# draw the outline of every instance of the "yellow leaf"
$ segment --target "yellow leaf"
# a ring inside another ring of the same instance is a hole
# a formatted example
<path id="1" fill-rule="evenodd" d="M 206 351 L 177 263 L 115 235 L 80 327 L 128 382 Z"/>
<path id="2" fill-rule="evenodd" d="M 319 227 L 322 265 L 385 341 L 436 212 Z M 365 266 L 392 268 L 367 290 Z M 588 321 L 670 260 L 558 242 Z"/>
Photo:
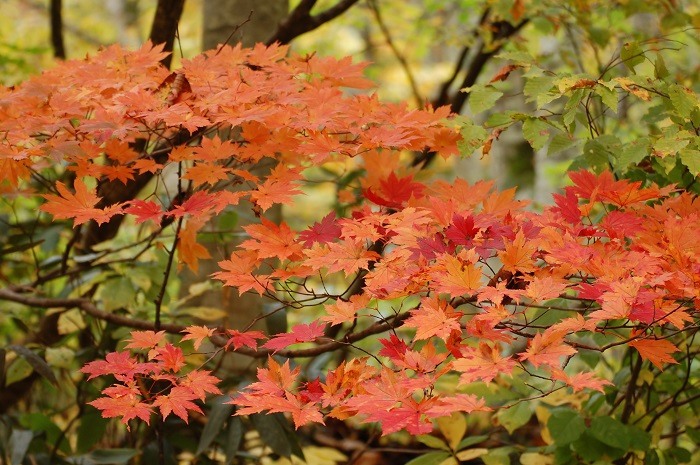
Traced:
<path id="1" fill-rule="evenodd" d="M 465 461 L 472 460 L 476 458 L 480 457 L 488 453 L 490 451 L 485 448 L 475 448 L 471 449 L 467 449 L 457 453 L 457 458 L 461 461 Z"/>
<path id="2" fill-rule="evenodd" d="M 437 423 L 439 428 L 446 440 L 452 450 L 455 450 L 466 432 L 467 428 L 466 420 L 462 412 L 455 412 L 449 417 L 443 417 L 437 418 Z"/>

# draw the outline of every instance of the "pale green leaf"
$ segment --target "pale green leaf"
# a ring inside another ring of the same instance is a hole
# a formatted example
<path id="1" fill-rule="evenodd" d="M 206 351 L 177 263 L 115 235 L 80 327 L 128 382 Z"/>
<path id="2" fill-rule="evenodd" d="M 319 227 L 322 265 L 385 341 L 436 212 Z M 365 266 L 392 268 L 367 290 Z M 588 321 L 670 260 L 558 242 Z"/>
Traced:
<path id="1" fill-rule="evenodd" d="M 477 114 L 492 108 L 498 100 L 504 94 L 490 85 L 484 85 L 478 84 L 468 88 L 462 89 L 463 92 L 469 92 L 469 102 L 470 108 L 473 114 Z"/>
<path id="2" fill-rule="evenodd" d="M 684 148 L 679 151 L 681 161 L 688 169 L 690 173 L 694 176 L 698 176 L 700 173 L 700 150 L 687 148 Z"/>
<path id="3" fill-rule="evenodd" d="M 531 118 L 523 122 L 523 134 L 528 143 L 531 145 L 534 150 L 541 150 L 547 142 L 550 136 L 550 132 L 552 128 L 546 121 L 538 118 Z"/>

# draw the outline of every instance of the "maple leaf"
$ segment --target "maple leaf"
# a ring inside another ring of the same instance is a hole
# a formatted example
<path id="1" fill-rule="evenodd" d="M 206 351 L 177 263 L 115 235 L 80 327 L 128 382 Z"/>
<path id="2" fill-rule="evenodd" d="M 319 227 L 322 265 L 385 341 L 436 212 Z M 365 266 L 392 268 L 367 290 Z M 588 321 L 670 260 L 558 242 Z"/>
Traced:
<path id="1" fill-rule="evenodd" d="M 181 379 L 179 385 L 187 388 L 191 390 L 193 394 L 203 401 L 204 401 L 206 393 L 217 394 L 222 394 L 216 385 L 220 380 L 216 377 L 209 374 L 212 372 L 205 370 L 193 370 L 187 374 L 184 379 Z"/>
<path id="2" fill-rule="evenodd" d="M 151 407 L 146 403 L 141 401 L 141 398 L 136 387 L 132 385 L 130 386 L 119 386 L 107 388 L 101 392 L 109 397 L 102 397 L 87 403 L 102 411 L 102 417 L 107 418 L 122 417 L 120 422 L 126 425 L 129 431 L 128 421 L 135 418 L 139 418 L 150 425 Z"/>
<path id="3" fill-rule="evenodd" d="M 165 331 L 154 332 L 154 331 L 149 330 L 147 331 L 131 331 L 131 339 L 126 339 L 130 343 L 124 347 L 126 348 L 141 349 L 151 349 L 161 343 L 165 336 Z"/>
<path id="4" fill-rule="evenodd" d="M 188 410 L 190 410 L 203 414 L 202 409 L 191 401 L 199 398 L 189 387 L 175 386 L 166 394 L 158 395 L 153 402 L 153 406 L 158 407 L 164 420 L 172 413 L 181 418 L 186 423 L 188 423 Z"/>
<path id="5" fill-rule="evenodd" d="M 373 192 L 370 186 L 364 192 L 365 198 L 380 206 L 386 206 L 390 208 L 399 208 L 412 197 L 421 197 L 424 186 L 419 183 L 413 182 L 412 174 L 402 178 L 397 177 L 395 172 L 392 171 L 386 180 L 380 180 L 381 192 L 382 196 Z"/>
<path id="6" fill-rule="evenodd" d="M 449 416 L 456 411 L 460 411 L 468 413 L 475 411 L 489 411 L 493 410 L 485 405 L 485 400 L 477 397 L 476 395 L 470 394 L 457 394 L 452 397 L 439 397 L 437 405 L 431 407 L 426 413 L 431 418 Z"/>
<path id="7" fill-rule="evenodd" d="M 177 374 L 185 364 L 184 357 L 182 351 L 179 347 L 176 347 L 169 343 L 166 344 L 166 345 L 157 349 L 157 355 L 153 358 L 160 361 L 163 370 L 167 370 Z"/>
<path id="8" fill-rule="evenodd" d="M 265 258 L 274 257 L 282 260 L 295 257 L 302 252 L 302 246 L 296 240 L 295 234 L 284 221 L 279 226 L 262 217 L 262 223 L 249 225 L 242 227 L 252 239 L 247 240 L 240 244 L 240 247 L 249 250 L 253 250 L 258 252 L 258 258 Z"/>
<path id="9" fill-rule="evenodd" d="M 175 206 L 167 213 L 176 218 L 180 218 L 187 214 L 192 215 L 202 215 L 211 209 L 216 203 L 215 195 L 200 190 L 195 192 L 186 200 L 180 204 Z"/>
<path id="10" fill-rule="evenodd" d="M 454 361 L 452 366 L 456 370 L 462 372 L 460 376 L 460 384 L 468 384 L 480 380 L 488 384 L 500 373 L 510 374 L 518 363 L 509 356 L 505 357 L 501 356 L 500 349 L 498 345 L 491 346 L 485 342 L 481 341 L 478 348 L 464 347 L 461 350 L 461 357 Z"/>
<path id="11" fill-rule="evenodd" d="M 300 324 L 293 326 L 289 332 L 272 336 L 273 337 L 262 346 L 265 348 L 273 349 L 276 351 L 287 347 L 292 344 L 306 342 L 311 342 L 324 335 L 325 323 L 320 321 L 316 321 L 310 324 Z"/>
<path id="12" fill-rule="evenodd" d="M 253 274 L 254 269 L 259 263 L 257 252 L 248 250 L 232 252 L 230 259 L 218 262 L 218 266 L 225 271 L 219 271 L 212 274 L 213 277 L 222 281 L 227 286 L 233 286 L 237 287 L 239 295 L 251 289 L 257 292 L 261 295 L 267 290 L 268 284 L 268 276 L 264 275 L 257 275 Z"/>
<path id="13" fill-rule="evenodd" d="M 150 219 L 159 222 L 162 217 L 166 212 L 163 211 L 160 205 L 153 201 L 133 200 L 129 202 L 130 205 L 124 209 L 124 213 L 135 215 L 136 217 L 135 223 L 138 224 L 146 221 Z"/>
<path id="14" fill-rule="evenodd" d="M 336 219 L 335 212 L 332 212 L 325 216 L 321 222 L 317 222 L 308 229 L 299 233 L 298 239 L 306 248 L 311 247 L 315 243 L 325 244 L 339 238 L 342 229 L 336 223 Z"/>
<path id="15" fill-rule="evenodd" d="M 530 341 L 528 349 L 523 353 L 519 354 L 520 359 L 529 361 L 537 368 L 541 365 L 546 365 L 555 368 L 559 368 L 561 364 L 560 358 L 571 356 L 577 352 L 574 348 L 568 345 L 564 344 L 564 335 L 537 333 Z"/>
<path id="16" fill-rule="evenodd" d="M 328 316 L 322 316 L 319 320 L 329 323 L 333 326 L 342 323 L 354 321 L 358 311 L 366 306 L 369 301 L 369 296 L 365 294 L 360 295 L 352 295 L 348 301 L 346 301 L 339 299 L 332 304 L 326 305 L 324 308 Z"/>
<path id="17" fill-rule="evenodd" d="M 630 338 L 638 338 L 629 342 L 630 346 L 635 348 L 639 353 L 643 360 L 648 360 L 663 372 L 664 364 L 677 364 L 678 362 L 670 355 L 681 350 L 666 339 L 660 339 L 644 338 L 640 337 L 640 333 L 636 331 L 632 331 Z"/>
<path id="18" fill-rule="evenodd" d="M 147 374 L 157 370 L 157 365 L 154 363 L 139 363 L 136 359 L 132 358 L 129 351 L 122 352 L 112 352 L 107 354 L 104 360 L 97 360 L 88 363 L 79 370 L 90 375 L 88 380 L 101 375 L 114 375 L 118 380 L 123 381 L 131 380 L 136 374 Z"/>
<path id="19" fill-rule="evenodd" d="M 557 369 L 552 369 L 552 379 L 562 381 L 573 388 L 575 393 L 584 389 L 591 389 L 604 392 L 603 387 L 607 385 L 615 385 L 611 382 L 606 380 L 601 380 L 596 378 L 594 373 L 590 372 L 584 372 L 578 373 L 572 376 L 567 375 L 563 370 Z"/>
<path id="20" fill-rule="evenodd" d="M 101 209 L 93 207 L 102 199 L 92 192 L 90 192 L 84 182 L 79 178 L 74 181 L 75 194 L 71 193 L 65 185 L 59 181 L 56 182 L 56 188 L 60 195 L 48 194 L 42 195 L 48 202 L 38 208 L 53 215 L 55 219 L 65 219 L 74 218 L 74 227 L 93 219 L 100 225 L 111 220 L 112 216 L 123 213 L 122 204 L 120 203 Z"/>
<path id="21" fill-rule="evenodd" d="M 317 404 L 313 402 L 305 402 L 298 396 L 286 391 L 284 397 L 267 396 L 263 398 L 259 397 L 252 398 L 243 396 L 237 398 L 235 403 L 238 407 L 235 415 L 245 415 L 267 411 L 271 413 L 286 412 L 291 413 L 296 429 L 310 422 L 314 422 L 324 424 L 323 417 Z"/>
<path id="22" fill-rule="evenodd" d="M 347 277 L 361 269 L 368 269 L 370 262 L 380 258 L 379 254 L 370 250 L 364 240 L 350 238 L 339 243 L 319 244 L 314 244 L 313 249 L 308 249 L 304 252 L 306 256 L 305 263 L 306 265 L 317 269 L 325 267 L 329 273 L 337 272 L 342 270 Z"/>
<path id="23" fill-rule="evenodd" d="M 379 351 L 379 355 L 387 357 L 395 361 L 403 359 L 408 347 L 405 342 L 401 340 L 394 334 L 392 334 L 389 339 L 379 339 L 379 342 L 385 347 Z"/>
<path id="24" fill-rule="evenodd" d="M 404 326 L 416 329 L 415 339 L 427 339 L 436 336 L 446 341 L 452 331 L 461 329 L 459 321 L 463 314 L 455 311 L 447 302 L 440 299 L 436 296 L 423 298 L 419 307 L 411 311 L 411 317 L 404 322 Z"/>
<path id="25" fill-rule="evenodd" d="M 531 256 L 537 251 L 537 247 L 526 241 L 525 233 L 521 230 L 516 233 L 515 239 L 511 242 L 506 242 L 504 251 L 497 253 L 503 265 L 504 269 L 513 273 L 519 272 L 531 272 L 537 269 Z"/>
<path id="26" fill-rule="evenodd" d="M 435 288 L 437 292 L 449 294 L 453 296 L 467 295 L 471 295 L 482 286 L 481 280 L 482 276 L 482 267 L 477 267 L 472 263 L 463 261 L 464 254 L 461 253 L 459 257 L 444 254 L 438 260 L 439 266 L 431 275 L 435 283 Z"/>
<path id="27" fill-rule="evenodd" d="M 234 350 L 236 350 L 243 346 L 249 347 L 256 350 L 258 346 L 257 339 L 267 339 L 266 335 L 260 331 L 252 331 L 242 332 L 235 330 L 228 329 L 228 331 L 231 336 L 225 346 L 227 350 L 230 345 L 234 345 Z"/>
<path id="28" fill-rule="evenodd" d="M 195 350 L 199 350 L 200 347 L 204 339 L 212 336 L 215 332 L 215 328 L 209 328 L 205 326 L 190 326 L 180 332 L 187 333 L 184 337 L 182 337 L 181 341 L 190 340 L 194 340 L 193 346 Z"/>

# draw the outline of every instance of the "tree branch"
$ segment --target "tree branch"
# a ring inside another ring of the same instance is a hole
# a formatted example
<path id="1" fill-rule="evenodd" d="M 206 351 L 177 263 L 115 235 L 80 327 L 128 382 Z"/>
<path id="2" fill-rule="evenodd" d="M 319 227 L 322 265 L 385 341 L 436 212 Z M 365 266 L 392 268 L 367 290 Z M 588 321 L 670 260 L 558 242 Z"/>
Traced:
<path id="1" fill-rule="evenodd" d="M 21 288 L 12 286 L 7 288 L 0 288 L 0 300 L 5 300 L 33 307 L 46 308 L 78 308 L 93 317 L 122 326 L 140 330 L 157 330 L 154 322 L 126 317 L 99 309 L 91 300 L 84 298 L 53 298 L 39 297 L 23 293 Z M 310 348 L 293 350 L 287 349 L 274 351 L 270 349 L 261 349 L 257 350 L 243 346 L 234 352 L 255 358 L 262 358 L 274 354 L 290 358 L 312 357 L 324 353 L 333 351 L 371 336 L 400 327 L 410 315 L 407 311 L 393 317 L 373 324 L 361 331 L 347 335 L 342 341 L 336 341 L 326 342 Z M 180 334 L 187 327 L 182 325 L 161 323 L 159 328 L 171 334 Z M 224 347 L 229 340 L 223 336 L 215 336 L 210 339 L 212 343 L 220 347 Z M 224 333 L 226 328 L 216 328 L 219 332 Z"/>
<path id="2" fill-rule="evenodd" d="M 265 43 L 269 45 L 276 42 L 283 44 L 288 44 L 295 38 L 305 33 L 313 30 L 342 14 L 360 0 L 341 0 L 335 5 L 327 9 L 322 12 L 312 16 L 310 12 L 313 7 L 316 3 L 316 0 L 302 0 L 290 15 L 279 25 L 277 30 L 269 40 Z"/>

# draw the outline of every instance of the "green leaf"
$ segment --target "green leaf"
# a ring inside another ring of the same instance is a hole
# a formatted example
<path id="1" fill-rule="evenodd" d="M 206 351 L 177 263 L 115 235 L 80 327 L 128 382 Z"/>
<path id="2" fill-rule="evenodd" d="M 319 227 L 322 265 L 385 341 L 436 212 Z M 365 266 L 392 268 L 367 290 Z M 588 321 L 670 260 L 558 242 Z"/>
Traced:
<path id="1" fill-rule="evenodd" d="M 657 79 L 663 79 L 669 76 L 670 74 L 666 66 L 665 62 L 661 53 L 658 53 L 655 60 L 654 67 L 654 74 Z"/>
<path id="2" fill-rule="evenodd" d="M 470 108 L 473 114 L 477 114 L 492 108 L 498 100 L 504 94 L 493 87 L 494 86 L 488 85 L 477 84 L 469 88 L 461 89 L 462 92 L 468 92 L 469 96 L 469 102 Z"/>
<path id="3" fill-rule="evenodd" d="M 608 416 L 600 416 L 593 419 L 591 423 L 589 431 L 592 436 L 603 443 L 616 448 L 627 450 L 630 444 L 629 429 L 626 425 L 615 419 Z"/>
<path id="4" fill-rule="evenodd" d="M 231 399 L 229 396 L 218 396 L 207 403 L 213 406 L 207 416 L 207 422 L 202 431 L 197 449 L 195 454 L 198 455 L 207 450 L 214 440 L 224 427 L 227 419 L 231 418 L 233 411 L 234 405 L 223 403 Z"/>
<path id="5" fill-rule="evenodd" d="M 434 436 L 430 435 L 421 435 L 416 437 L 418 441 L 427 446 L 434 449 L 439 449 L 447 451 L 451 450 L 449 446 L 442 440 Z"/>
<path id="6" fill-rule="evenodd" d="M 540 150 L 546 144 L 549 139 L 551 127 L 546 121 L 538 118 L 531 118 L 523 122 L 523 134 L 525 138 L 535 151 Z"/>
<path id="7" fill-rule="evenodd" d="M 278 455 L 289 458 L 292 454 L 304 459 L 300 444 L 296 435 L 291 429 L 283 414 L 279 413 L 269 414 L 262 413 L 260 414 L 253 414 L 249 416 L 264 443 L 272 449 Z"/>
<path id="8" fill-rule="evenodd" d="M 439 465 L 451 456 L 450 452 L 435 451 L 417 457 L 413 459 L 406 463 L 406 465 Z"/>
<path id="9" fill-rule="evenodd" d="M 549 76 L 534 76 L 532 77 L 525 77 L 525 82 L 523 90 L 525 96 L 527 97 L 526 102 L 536 102 L 538 107 L 539 108 L 557 98 L 561 95 L 550 92 L 554 85 L 555 77 Z"/>
<path id="10" fill-rule="evenodd" d="M 127 464 L 131 458 L 135 457 L 139 453 L 138 449 L 117 448 L 115 449 L 106 449 L 96 450 L 84 456 L 89 464 L 103 465 L 112 464 L 116 465 Z"/>
<path id="11" fill-rule="evenodd" d="M 480 435 L 476 436 L 470 436 L 466 437 L 461 441 L 457 447 L 457 450 L 460 450 L 482 442 L 488 439 L 489 435 Z"/>
<path id="12" fill-rule="evenodd" d="M 617 113 L 618 103 L 618 95 L 615 89 L 613 87 L 612 89 L 602 85 L 598 85 L 594 87 L 594 92 L 601 97 L 603 104 L 609 108 L 614 112 Z"/>
<path id="13" fill-rule="evenodd" d="M 629 441 L 629 448 L 633 450 L 640 451 L 647 451 L 651 444 L 651 434 L 645 431 L 638 426 L 634 425 L 627 426 Z"/>
<path id="14" fill-rule="evenodd" d="M 13 345 L 8 345 L 7 349 L 11 350 L 28 362 L 35 371 L 45 378 L 55 386 L 58 385 L 58 381 L 48 363 L 42 358 L 30 350 L 23 346 Z M 9 383 L 9 373 L 8 375 L 8 385 Z"/>
<path id="15" fill-rule="evenodd" d="M 688 145 L 690 141 L 687 139 L 682 139 L 675 136 L 669 137 L 663 136 L 653 144 L 654 154 L 663 158 L 667 157 L 674 156 L 682 149 Z"/>
<path id="16" fill-rule="evenodd" d="M 588 140 L 584 147 L 584 157 L 591 167 L 601 167 L 606 166 L 609 162 L 609 151 L 597 140 Z"/>
<path id="17" fill-rule="evenodd" d="M 686 427 L 685 432 L 689 439 L 693 441 L 696 444 L 700 444 L 700 430 L 690 427 Z"/>
<path id="18" fill-rule="evenodd" d="M 500 410 L 498 414 L 498 419 L 500 424 L 505 427 L 507 431 L 511 434 L 517 429 L 526 424 L 530 419 L 532 415 L 532 410 L 530 406 L 527 402 L 520 402 L 509 408 Z"/>
<path id="19" fill-rule="evenodd" d="M 576 139 L 572 135 L 558 133 L 554 135 L 549 144 L 548 149 L 548 156 L 556 154 L 574 146 L 580 143 L 580 140 Z"/>
<path id="20" fill-rule="evenodd" d="M 547 423 L 548 428 L 551 436 L 557 445 L 561 445 L 568 444 L 577 440 L 583 433 L 587 429 L 584 420 L 580 414 L 572 410 L 554 410 Z"/>
<path id="21" fill-rule="evenodd" d="M 644 62 L 644 52 L 640 45 L 636 42 L 632 42 L 630 43 L 625 43 L 622 48 L 620 52 L 620 58 L 624 63 L 627 68 L 634 72 L 634 67 Z"/>
<path id="22" fill-rule="evenodd" d="M 103 285 L 100 289 L 99 296 L 102 301 L 104 309 L 109 312 L 113 311 L 120 308 L 128 308 L 134 299 L 136 292 L 130 279 L 124 275 L 110 280 Z"/>
<path id="23" fill-rule="evenodd" d="M 688 169 L 693 176 L 698 176 L 700 173 L 700 150 L 692 149 L 688 148 L 684 148 L 679 151 L 681 161 Z"/>
<path id="24" fill-rule="evenodd" d="M 698 99 L 696 94 L 677 84 L 673 84 L 669 86 L 668 94 L 673 107 L 678 113 L 680 115 L 685 118 L 690 118 L 692 110 L 696 109 L 698 106 Z"/>
<path id="25" fill-rule="evenodd" d="M 636 140 L 626 144 L 617 159 L 617 168 L 626 169 L 631 164 L 637 164 L 643 160 L 650 152 L 650 146 L 649 148 L 650 140 L 646 137 L 641 137 Z"/>
<path id="26" fill-rule="evenodd" d="M 481 146 L 488 136 L 487 132 L 481 125 L 476 125 L 470 120 L 459 121 L 462 123 L 460 132 L 462 137 L 462 140 L 458 142 L 458 147 L 461 155 L 466 157 L 470 155 Z"/>
<path id="27" fill-rule="evenodd" d="M 102 417 L 100 411 L 94 411 L 82 415 L 78 426 L 76 450 L 77 453 L 84 453 L 90 450 L 104 436 L 109 420 Z"/>
<path id="28" fill-rule="evenodd" d="M 516 452 L 516 450 L 514 447 L 506 446 L 493 449 L 487 454 L 479 458 L 487 465 L 511 465 L 510 454 Z"/>
<path id="29" fill-rule="evenodd" d="M 235 458 L 240 446 L 241 441 L 243 437 L 243 425 L 240 417 L 234 416 L 229 421 L 228 431 L 225 449 L 226 461 L 226 465 L 230 465 Z"/>
<path id="30" fill-rule="evenodd" d="M 612 447 L 600 441 L 591 434 L 591 430 L 587 430 L 579 439 L 572 444 L 573 449 L 585 460 L 592 462 L 601 458 L 606 455 L 611 459 L 615 459 L 621 457 L 625 454 L 626 450 Z"/>

